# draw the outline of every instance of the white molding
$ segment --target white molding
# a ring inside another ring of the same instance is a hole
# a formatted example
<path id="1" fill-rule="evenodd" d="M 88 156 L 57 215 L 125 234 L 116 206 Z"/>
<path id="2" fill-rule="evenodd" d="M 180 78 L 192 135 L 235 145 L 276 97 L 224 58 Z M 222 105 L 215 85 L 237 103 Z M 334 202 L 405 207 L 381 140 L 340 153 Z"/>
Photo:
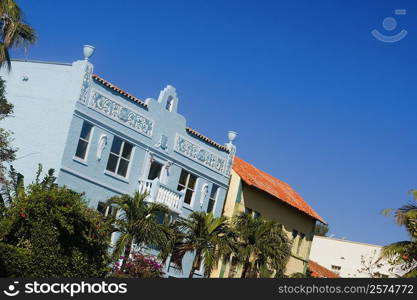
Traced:
<path id="1" fill-rule="evenodd" d="M 205 201 L 207 197 L 208 193 L 208 188 L 209 186 L 206 182 L 202 187 L 200 193 L 200 209 L 202 209 Z"/>
<path id="2" fill-rule="evenodd" d="M 101 92 L 94 88 L 91 88 L 90 96 L 86 103 L 79 101 L 82 105 L 83 104 L 92 110 L 97 112 L 102 115 L 124 126 L 149 138 L 152 138 L 155 125 L 155 121 L 148 117 L 146 117 L 137 110 L 129 107 L 109 95 L 105 95 Z M 133 126 L 129 124 L 129 120 L 122 120 L 120 117 L 120 111 L 126 110 L 128 115 L 126 116 L 127 118 L 132 114 L 138 117 L 143 119 L 145 123 L 148 123 L 149 133 L 144 129 L 140 127 Z M 109 101 L 114 103 L 119 107 L 109 112 L 103 111 L 108 107 L 98 108 L 91 103 L 98 100 L 94 100 L 94 97 L 98 97 L 103 98 L 107 101 Z"/>
<path id="3" fill-rule="evenodd" d="M 199 164 L 219 174 L 223 175 L 226 165 L 226 159 L 214 153 L 207 148 L 191 141 L 180 134 L 177 133 L 175 138 L 174 151 L 185 157 L 190 159 Z M 180 141 L 188 143 L 188 147 L 181 148 Z M 199 159 L 199 155 L 204 155 L 204 160 Z M 216 167 L 219 162 L 221 163 L 220 169 Z M 214 167 L 212 164 L 214 158 Z"/>
<path id="4" fill-rule="evenodd" d="M 73 156 L 73 161 L 74 161 L 81 164 L 85 166 L 88 166 L 88 164 L 87 160 L 84 160 L 76 156 Z"/>
<path id="5" fill-rule="evenodd" d="M 180 168 L 188 171 L 202 178 L 211 183 L 214 183 L 219 186 L 227 190 L 228 186 L 228 180 L 226 183 L 209 176 L 205 173 L 200 170 L 189 165 L 175 157 L 160 149 L 152 147 L 139 140 L 131 135 L 125 133 L 100 120 L 95 118 L 88 114 L 80 108 L 75 108 L 74 115 L 84 121 L 85 120 L 109 134 L 115 136 L 119 137 L 131 143 L 135 146 L 143 150 L 148 153 L 151 152 L 155 153 L 166 160 L 170 160 L 173 164 Z"/>
<path id="6" fill-rule="evenodd" d="M 128 194 L 128 192 L 119 190 L 119 189 L 109 186 L 109 184 L 101 182 L 88 176 L 83 175 L 76 171 L 70 168 L 66 167 L 61 167 L 60 170 L 90 182 L 99 186 L 104 187 L 104 188 L 112 191 L 117 193 L 121 195 L 124 194 Z"/>
<path id="7" fill-rule="evenodd" d="M 117 174 L 117 173 L 112 172 L 107 170 L 106 168 L 103 173 L 120 181 L 124 182 L 128 184 L 130 184 L 130 180 L 129 182 L 128 178 L 122 176 Z"/>
<path id="8" fill-rule="evenodd" d="M 97 158 L 100 162 L 101 161 L 103 152 L 106 147 L 108 143 L 108 140 L 107 135 L 103 134 L 101 134 L 98 140 L 97 153 L 96 152 Z"/>
<path id="9" fill-rule="evenodd" d="M 162 105 L 165 110 L 167 103 L 167 102 L 170 97 L 172 97 L 172 104 L 169 110 L 171 112 L 177 112 L 178 102 L 179 100 L 176 91 L 175 87 L 171 86 L 172 85 L 168 85 L 160 92 L 157 102 Z"/>

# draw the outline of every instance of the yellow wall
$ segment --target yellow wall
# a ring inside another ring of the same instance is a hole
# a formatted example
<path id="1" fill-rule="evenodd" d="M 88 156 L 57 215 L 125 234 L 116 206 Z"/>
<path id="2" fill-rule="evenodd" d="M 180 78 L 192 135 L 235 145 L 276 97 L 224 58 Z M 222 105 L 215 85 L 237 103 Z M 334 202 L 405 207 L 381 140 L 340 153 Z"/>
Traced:
<path id="1" fill-rule="evenodd" d="M 286 204 L 280 200 L 272 196 L 267 193 L 250 186 L 244 184 L 236 172 L 232 171 L 228 193 L 227 195 L 223 214 L 229 218 L 237 214 L 244 212 L 246 207 L 254 211 L 258 212 L 264 217 L 278 222 L 283 225 L 284 229 L 291 241 L 292 239 L 292 232 L 294 229 L 305 235 L 300 247 L 299 253 L 297 254 L 297 247 L 299 236 L 293 242 L 292 255 L 287 265 L 286 272 L 287 275 L 298 272 L 304 272 L 305 266 L 308 259 L 314 230 L 315 222 L 313 218 L 298 210 Z M 222 263 L 219 263 L 219 267 L 212 273 L 212 277 L 219 277 Z M 230 266 L 228 265 L 224 267 L 224 277 L 227 277 Z"/>

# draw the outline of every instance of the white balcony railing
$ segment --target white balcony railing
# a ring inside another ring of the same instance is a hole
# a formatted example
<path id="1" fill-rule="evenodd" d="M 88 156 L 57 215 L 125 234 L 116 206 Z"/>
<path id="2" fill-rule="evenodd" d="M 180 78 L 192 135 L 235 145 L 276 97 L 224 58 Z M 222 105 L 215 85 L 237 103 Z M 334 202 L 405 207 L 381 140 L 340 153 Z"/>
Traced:
<path id="1" fill-rule="evenodd" d="M 180 214 L 181 212 L 183 200 L 183 193 L 172 189 L 165 185 L 160 182 L 158 178 L 153 180 L 139 180 L 139 184 L 138 189 L 140 193 L 147 193 L 149 202 L 161 203 L 166 205 L 170 209 L 174 212 Z"/>

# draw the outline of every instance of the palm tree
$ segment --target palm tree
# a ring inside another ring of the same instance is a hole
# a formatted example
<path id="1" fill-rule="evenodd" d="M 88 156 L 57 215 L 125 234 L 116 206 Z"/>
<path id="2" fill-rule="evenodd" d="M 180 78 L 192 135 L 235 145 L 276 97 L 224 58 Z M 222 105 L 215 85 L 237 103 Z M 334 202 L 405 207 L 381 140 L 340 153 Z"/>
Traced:
<path id="1" fill-rule="evenodd" d="M 118 213 L 114 220 L 115 231 L 120 233 L 113 250 L 113 259 L 118 260 L 124 250 L 124 256 L 123 263 L 131 252 L 131 246 L 134 241 L 140 248 L 149 245 L 159 247 L 163 247 L 166 243 L 169 236 L 169 230 L 164 222 L 159 221 L 162 215 L 165 218 L 170 212 L 168 208 L 163 204 L 146 202 L 147 194 L 142 194 L 136 191 L 132 196 L 128 195 L 116 196 L 109 199 L 106 203 L 116 208 Z"/>
<path id="2" fill-rule="evenodd" d="M 399 241 L 383 247 L 382 257 L 389 259 L 390 262 L 395 265 L 401 265 L 402 269 L 407 271 L 402 277 L 417 277 L 417 190 L 411 190 L 415 203 L 411 203 L 403 206 L 396 210 L 390 209 L 383 210 L 383 214 L 388 215 L 393 211 L 396 223 L 405 227 L 410 239 L 409 241 Z"/>
<path id="3" fill-rule="evenodd" d="M 182 272 L 182 260 L 183 256 L 179 256 L 179 252 L 174 250 L 179 248 L 182 244 L 185 238 L 185 234 L 180 228 L 179 221 L 172 222 L 167 222 L 168 232 L 169 235 L 165 245 L 161 248 L 158 257 L 164 265 L 168 262 L 173 265 Z"/>
<path id="4" fill-rule="evenodd" d="M 278 275 L 283 273 L 290 254 L 290 244 L 287 237 L 283 231 L 282 227 L 279 223 L 259 217 L 254 217 L 249 214 L 242 214 L 233 218 L 232 222 L 236 240 L 235 241 L 234 255 L 237 260 L 238 264 L 242 265 L 242 272 L 241 277 L 246 278 L 254 276 L 264 276 L 263 274 L 269 274 L 275 271 Z"/>
<path id="5" fill-rule="evenodd" d="M 15 47 L 27 46 L 36 42 L 36 34 L 34 29 L 24 21 L 22 12 L 19 6 L 12 0 L 0 0 L 0 5 L 0 66 L 5 64 L 9 70 L 11 65 L 10 60 L 9 49 Z"/>
<path id="6" fill-rule="evenodd" d="M 171 262 L 178 266 L 182 269 L 181 262 L 185 254 L 190 253 L 195 254 L 189 276 L 191 279 L 197 269 L 198 270 L 203 263 L 204 267 L 204 274 L 207 278 L 215 267 L 217 267 L 218 261 L 225 256 L 230 255 L 231 251 L 228 223 L 226 217 L 214 217 L 212 213 L 198 212 L 192 212 L 187 219 L 178 219 L 173 223 L 175 237 L 163 252 L 167 253 L 172 251 Z"/>

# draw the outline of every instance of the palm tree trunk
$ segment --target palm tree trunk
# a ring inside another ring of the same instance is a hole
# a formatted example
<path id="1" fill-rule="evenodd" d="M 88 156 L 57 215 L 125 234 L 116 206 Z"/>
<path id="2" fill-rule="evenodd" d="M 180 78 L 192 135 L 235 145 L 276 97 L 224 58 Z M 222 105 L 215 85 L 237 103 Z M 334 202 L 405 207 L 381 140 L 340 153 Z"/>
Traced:
<path id="1" fill-rule="evenodd" d="M 195 272 L 196 269 L 193 265 L 192 267 L 188 278 L 193 278 L 193 276 Z"/>
<path id="2" fill-rule="evenodd" d="M 247 259 L 244 264 L 242 270 L 241 278 L 247 278 L 247 276 L 250 270 L 250 264 L 249 259 Z"/>
<path id="3" fill-rule="evenodd" d="M 133 241 L 133 239 L 130 239 L 127 244 L 125 248 L 122 262 L 122 265 L 124 265 L 129 258 L 131 252 L 131 248 Z"/>
<path id="4" fill-rule="evenodd" d="M 193 278 L 193 276 L 196 270 L 198 269 L 197 264 L 198 261 L 202 261 L 200 260 L 201 252 L 199 251 L 197 251 L 192 264 L 191 270 L 189 274 L 189 278 Z"/>

